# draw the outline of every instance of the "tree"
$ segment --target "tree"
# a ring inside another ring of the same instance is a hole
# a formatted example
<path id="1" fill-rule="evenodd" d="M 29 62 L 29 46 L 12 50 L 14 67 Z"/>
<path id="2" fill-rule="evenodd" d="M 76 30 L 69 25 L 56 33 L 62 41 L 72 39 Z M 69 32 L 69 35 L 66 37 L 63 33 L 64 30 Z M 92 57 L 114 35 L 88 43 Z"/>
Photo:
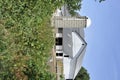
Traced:
<path id="1" fill-rule="evenodd" d="M 99 0 L 99 4 L 100 3 L 104 1 L 106 0 Z M 94 0 L 96 1 L 98 0 Z"/>
<path id="2" fill-rule="evenodd" d="M 89 75 L 87 71 L 84 67 L 81 67 L 81 68 L 75 79 L 76 80 L 90 80 L 90 79 Z"/>
<path id="3" fill-rule="evenodd" d="M 81 9 L 82 1 L 83 0 L 63 0 L 64 4 L 67 4 L 68 9 L 70 14 L 73 16 L 77 13 L 75 13 L 76 10 L 80 10 Z M 99 4 L 100 3 L 104 1 L 106 0 L 99 0 Z M 96 1 L 98 0 L 94 0 Z"/>
<path id="4" fill-rule="evenodd" d="M 106 0 L 99 0 L 100 3 Z"/>
<path id="5" fill-rule="evenodd" d="M 11 0 L 0 0 L 0 80 L 47 80 L 51 79 L 52 80 L 54 78 L 52 74 L 50 73 L 48 69 L 49 69 L 47 64 L 50 54 L 49 54 L 51 50 L 54 43 L 54 40 L 51 26 L 50 25 L 50 19 L 52 15 L 52 14 L 56 9 L 56 8 L 61 6 L 62 2 L 61 1 L 57 1 L 53 3 L 52 4 L 52 0 L 51 1 L 43 0 L 17 0 L 19 1 Z"/>
<path id="6" fill-rule="evenodd" d="M 65 5 L 66 3 L 70 14 L 73 16 L 75 15 L 75 10 L 80 10 L 81 8 L 81 4 L 82 0 L 65 0 Z"/>

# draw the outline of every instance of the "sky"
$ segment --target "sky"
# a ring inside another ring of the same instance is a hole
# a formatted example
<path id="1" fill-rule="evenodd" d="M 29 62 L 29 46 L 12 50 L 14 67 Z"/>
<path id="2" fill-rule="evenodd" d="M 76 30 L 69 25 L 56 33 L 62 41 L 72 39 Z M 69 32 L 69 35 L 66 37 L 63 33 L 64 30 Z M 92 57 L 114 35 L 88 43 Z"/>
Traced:
<path id="1" fill-rule="evenodd" d="M 89 74 L 90 74 L 90 80 L 120 80 L 120 44 L 120 0 L 105 0 L 107 1 L 100 3 L 94 1 L 96 0 L 83 0 L 82 5 L 82 9 L 81 7 L 80 14 L 83 16 L 87 16 L 92 19 L 92 23 L 90 27 L 85 29 L 85 39 L 88 45 L 87 44 L 87 48 L 83 63 L 83 66 L 87 69 Z"/>

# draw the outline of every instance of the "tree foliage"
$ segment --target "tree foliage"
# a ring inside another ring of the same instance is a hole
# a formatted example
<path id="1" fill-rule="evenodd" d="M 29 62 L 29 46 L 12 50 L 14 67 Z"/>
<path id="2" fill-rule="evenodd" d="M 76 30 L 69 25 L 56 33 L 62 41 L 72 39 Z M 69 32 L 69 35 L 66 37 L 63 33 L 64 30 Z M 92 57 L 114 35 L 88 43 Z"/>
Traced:
<path id="1" fill-rule="evenodd" d="M 81 8 L 81 4 L 82 0 L 65 0 L 65 4 L 67 4 L 68 9 L 71 15 L 72 13 L 73 17 L 75 14 L 75 10 L 80 10 Z"/>
<path id="2" fill-rule="evenodd" d="M 0 0 L 0 80 L 47 80 L 51 79 L 52 80 L 53 77 L 48 70 L 48 68 L 47 63 L 50 51 L 52 48 L 54 40 L 53 36 L 52 29 L 50 26 L 50 19 L 52 14 L 56 9 L 58 7 L 63 3 L 60 1 L 55 1 L 55 2 L 52 0 L 50 2 L 46 0 L 17 0 L 19 1 L 13 0 Z"/>
<path id="3" fill-rule="evenodd" d="M 88 74 L 87 70 L 83 67 L 82 66 L 78 74 L 75 79 L 76 80 L 90 80 L 89 74 Z"/>
<path id="4" fill-rule="evenodd" d="M 99 0 L 99 4 L 100 3 L 104 1 L 106 0 Z M 94 0 L 96 1 L 98 0 Z"/>

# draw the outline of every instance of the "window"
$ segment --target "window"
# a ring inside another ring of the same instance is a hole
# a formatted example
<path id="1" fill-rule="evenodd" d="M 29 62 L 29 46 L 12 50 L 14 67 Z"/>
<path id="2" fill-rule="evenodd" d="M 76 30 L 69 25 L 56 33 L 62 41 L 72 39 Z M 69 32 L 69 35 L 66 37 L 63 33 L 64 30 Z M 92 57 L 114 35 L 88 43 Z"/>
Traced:
<path id="1" fill-rule="evenodd" d="M 58 28 L 58 33 L 62 33 L 63 32 L 63 28 Z"/>
<path id="2" fill-rule="evenodd" d="M 62 38 L 56 38 L 56 45 L 62 45 Z"/>
<path id="3" fill-rule="evenodd" d="M 63 56 L 63 53 L 56 53 L 56 56 Z"/>
<path id="4" fill-rule="evenodd" d="M 69 57 L 69 55 L 64 55 L 64 57 Z"/>

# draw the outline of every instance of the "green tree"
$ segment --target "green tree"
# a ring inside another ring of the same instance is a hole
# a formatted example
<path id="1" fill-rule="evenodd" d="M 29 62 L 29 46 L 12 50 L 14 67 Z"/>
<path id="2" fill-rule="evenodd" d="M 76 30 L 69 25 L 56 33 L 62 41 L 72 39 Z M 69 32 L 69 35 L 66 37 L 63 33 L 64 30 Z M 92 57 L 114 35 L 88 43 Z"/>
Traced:
<path id="1" fill-rule="evenodd" d="M 65 0 L 63 1 L 65 5 L 66 3 L 70 14 L 73 16 L 77 13 L 75 13 L 76 10 L 80 10 L 82 5 L 82 0 Z M 98 0 L 100 2 L 100 3 L 106 0 Z M 98 1 L 96 0 L 94 0 L 96 1 Z"/>
<path id="2" fill-rule="evenodd" d="M 51 50 L 54 43 L 54 40 L 51 26 L 50 25 L 50 19 L 52 15 L 52 14 L 56 9 L 56 8 L 61 6 L 63 2 L 59 1 L 55 1 L 53 4 L 52 1 L 42 0 L 0 0 L 0 80 L 47 80 L 51 79 L 52 80 L 54 78 L 52 74 L 49 72 L 47 62 L 48 62 L 48 58 L 50 55 L 50 50 Z"/>
<path id="3" fill-rule="evenodd" d="M 100 3 L 104 1 L 106 0 L 99 0 L 99 4 Z M 94 0 L 96 1 L 98 0 Z"/>
<path id="4" fill-rule="evenodd" d="M 76 80 L 90 80 L 90 79 L 89 75 L 87 71 L 84 67 L 81 67 L 81 68 L 75 79 Z"/>
<path id="5" fill-rule="evenodd" d="M 82 0 L 65 0 L 65 4 L 67 4 L 68 9 L 70 13 L 70 15 L 71 13 L 73 17 L 75 14 L 75 10 L 80 10 L 81 8 L 81 4 Z"/>

